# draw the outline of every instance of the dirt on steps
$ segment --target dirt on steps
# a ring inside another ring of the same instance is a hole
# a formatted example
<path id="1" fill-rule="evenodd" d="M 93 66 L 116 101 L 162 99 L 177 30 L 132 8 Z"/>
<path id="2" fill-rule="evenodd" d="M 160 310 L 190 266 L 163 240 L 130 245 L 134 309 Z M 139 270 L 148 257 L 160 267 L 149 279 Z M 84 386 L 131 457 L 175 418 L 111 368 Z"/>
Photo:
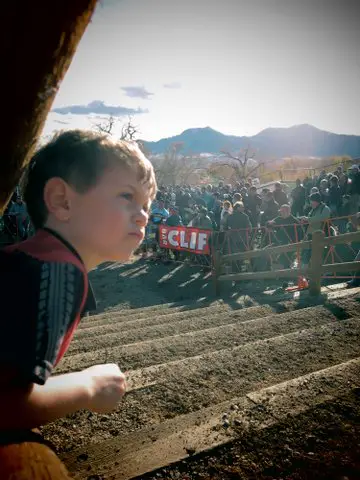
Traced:
<path id="1" fill-rule="evenodd" d="M 107 415 L 98 415 L 83 411 L 48 425 L 43 430 L 46 437 L 54 443 L 59 451 L 69 450 L 83 444 L 100 442 L 106 439 L 158 423 L 181 414 L 186 414 L 231 398 L 241 393 L 243 394 L 300 376 L 360 356 L 360 320 L 350 319 L 339 323 L 335 322 L 286 334 L 281 334 L 272 338 L 248 343 L 240 346 L 204 354 L 130 372 L 129 377 L 130 391 L 116 411 Z"/>
<path id="2" fill-rule="evenodd" d="M 359 388 L 341 397 L 321 404 L 295 417 L 291 417 L 274 426 L 258 431 L 239 432 L 239 438 L 230 444 L 216 448 L 208 452 L 194 456 L 168 467 L 149 474 L 136 477 L 137 480 L 166 480 L 170 479 L 187 480 L 352 480 L 360 479 L 360 390 Z"/>
<path id="3" fill-rule="evenodd" d="M 58 370 L 61 373 L 74 370 L 75 365 L 78 369 L 86 368 L 96 361 L 107 362 L 118 362 L 122 369 L 129 370 L 163 363 L 244 344 L 262 339 L 270 338 L 284 331 L 291 332 L 324 324 L 332 321 L 337 321 L 336 317 L 324 307 L 315 307 L 310 310 L 304 309 L 279 315 L 268 315 L 257 318 L 251 319 L 251 313 L 241 312 L 230 315 L 223 315 L 202 319 L 197 319 L 195 325 L 192 320 L 178 321 L 175 326 L 175 332 L 185 330 L 185 333 L 176 333 L 170 336 L 163 336 L 167 329 L 169 333 L 174 333 L 174 326 L 170 331 L 167 325 L 155 326 L 150 329 L 139 329 L 134 332 L 130 332 L 130 337 L 142 340 L 132 343 L 126 343 L 127 336 L 122 334 L 100 335 L 93 339 L 83 339 L 74 351 L 82 349 L 85 353 L 74 353 L 70 350 Z M 149 331 L 154 338 L 147 340 Z M 201 330 L 201 326 L 208 327 Z"/>
<path id="4" fill-rule="evenodd" d="M 116 437 L 100 444 L 88 445 L 64 455 L 63 459 L 78 479 L 85 478 L 89 468 L 101 478 L 111 478 L 115 480 L 124 480 L 132 478 L 140 473 L 150 471 L 160 466 L 170 464 L 180 460 L 187 460 L 188 457 L 243 437 L 249 432 L 256 437 L 262 430 L 296 417 L 308 410 L 338 397 L 341 391 L 356 391 L 360 386 L 360 358 L 331 367 L 266 388 L 252 392 L 247 395 L 226 401 L 187 415 L 183 415 L 128 435 Z"/>
<path id="5" fill-rule="evenodd" d="M 122 268 L 122 278 L 115 269 L 110 275 L 114 278 L 113 293 L 109 303 L 105 305 L 108 294 L 105 287 L 100 295 L 102 314 L 85 319 L 68 354 L 60 365 L 57 373 L 82 369 L 92 364 L 114 361 L 127 370 L 130 391 L 117 410 L 108 415 L 98 415 L 82 411 L 47 426 L 42 430 L 64 456 L 86 447 L 107 454 L 107 444 L 135 435 L 141 436 L 148 429 L 161 429 L 171 421 L 181 426 L 183 417 L 202 414 L 208 408 L 219 408 L 235 396 L 242 395 L 254 406 L 252 396 L 265 389 L 313 372 L 347 362 L 360 356 L 360 335 L 359 302 L 347 292 L 336 299 L 313 301 L 273 297 L 269 302 L 268 295 L 256 302 L 247 295 L 239 293 L 221 302 L 214 301 L 205 293 L 200 310 L 194 309 L 204 280 L 202 275 L 186 273 L 185 288 L 189 295 L 187 303 L 165 304 L 171 300 L 181 301 L 181 293 L 174 299 L 173 294 L 181 269 L 176 272 L 166 287 L 167 280 L 162 284 L 164 270 L 161 266 L 157 271 L 159 287 L 150 279 L 144 266 Z M 232 446 L 219 448 L 206 455 L 194 456 L 190 447 L 186 460 L 173 467 L 140 478 L 168 478 L 225 480 L 239 478 L 331 478 L 310 476 L 311 470 L 304 468 L 305 477 L 298 476 L 297 458 L 302 459 L 301 468 L 314 449 L 308 452 L 301 445 L 301 435 L 306 438 L 306 431 L 316 431 L 317 418 L 331 426 L 336 417 L 328 401 L 328 411 L 321 417 L 321 406 L 311 407 L 308 418 L 305 413 L 281 421 L 282 431 L 270 426 L 264 430 L 273 432 L 269 438 L 263 430 L 252 435 L 238 429 L 239 438 Z M 118 478 L 116 462 L 120 468 L 122 459 L 120 451 L 110 472 L 99 472 L 83 464 L 76 477 L 88 480 Z M 127 304 L 118 305 L 118 288 L 120 284 L 129 300 Z M 288 455 L 285 447 L 281 442 L 282 434 L 293 453 Z M 345 403 L 350 410 L 355 397 L 349 394 Z M 327 433 L 323 430 L 324 445 L 331 451 L 331 444 L 324 443 Z M 355 412 L 347 423 L 353 428 Z M 321 467 L 314 466 L 314 473 L 321 473 Z M 344 396 L 349 389 L 343 384 Z M 145 307 L 137 311 L 134 306 Z M 303 307 L 311 307 L 307 313 Z"/>

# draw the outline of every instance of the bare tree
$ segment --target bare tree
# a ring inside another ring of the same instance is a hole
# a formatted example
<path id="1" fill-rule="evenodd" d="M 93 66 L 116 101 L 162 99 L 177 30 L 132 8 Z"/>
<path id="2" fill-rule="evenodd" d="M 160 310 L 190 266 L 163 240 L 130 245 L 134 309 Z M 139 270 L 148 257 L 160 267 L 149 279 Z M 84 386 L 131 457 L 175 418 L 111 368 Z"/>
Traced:
<path id="1" fill-rule="evenodd" d="M 110 135 L 114 134 L 113 133 L 113 128 L 115 124 L 115 119 L 111 114 L 109 117 L 105 119 L 102 123 L 96 123 L 94 126 L 96 130 L 100 133 L 104 133 Z"/>
<path id="2" fill-rule="evenodd" d="M 236 180 L 244 180 L 250 173 L 248 168 L 251 161 L 255 161 L 255 151 L 250 152 L 250 145 L 246 148 L 241 150 L 238 155 L 234 155 L 228 151 L 221 151 L 223 157 L 224 157 L 232 161 L 230 162 L 218 162 L 218 165 L 226 165 L 232 168 L 234 172 L 234 176 Z M 254 171 L 257 167 L 254 168 L 250 172 Z"/>
<path id="3" fill-rule="evenodd" d="M 128 117 L 128 121 L 122 125 L 119 138 L 121 140 L 132 141 L 136 141 L 136 137 L 139 133 L 138 126 L 133 123 L 132 117 Z M 102 121 L 104 122 L 94 124 L 94 127 L 98 132 L 107 134 L 111 136 L 115 135 L 115 130 L 119 123 L 119 119 L 113 118 L 115 116 L 111 115 Z"/>
<path id="4" fill-rule="evenodd" d="M 183 149 L 183 143 L 173 143 L 163 156 L 150 156 L 150 160 L 152 161 L 157 179 L 159 184 L 170 185 L 187 184 L 192 174 L 201 175 L 207 170 L 201 158 L 188 154 L 181 154 L 181 150 Z"/>
<path id="5" fill-rule="evenodd" d="M 132 117 L 129 117 L 127 123 L 126 123 L 122 126 L 120 139 L 123 140 L 132 141 L 136 140 L 136 136 L 140 133 L 138 129 L 138 126 L 133 124 Z"/>

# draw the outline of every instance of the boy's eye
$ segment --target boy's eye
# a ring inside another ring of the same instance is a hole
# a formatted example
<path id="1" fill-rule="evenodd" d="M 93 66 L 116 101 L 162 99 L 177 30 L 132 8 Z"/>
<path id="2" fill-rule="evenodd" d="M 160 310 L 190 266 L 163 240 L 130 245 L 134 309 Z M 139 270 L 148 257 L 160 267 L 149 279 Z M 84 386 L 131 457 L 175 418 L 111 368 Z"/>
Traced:
<path id="1" fill-rule="evenodd" d="M 119 195 L 120 197 L 125 199 L 129 201 L 132 201 L 134 197 L 135 196 L 131 193 L 130 192 L 126 193 L 122 193 Z"/>

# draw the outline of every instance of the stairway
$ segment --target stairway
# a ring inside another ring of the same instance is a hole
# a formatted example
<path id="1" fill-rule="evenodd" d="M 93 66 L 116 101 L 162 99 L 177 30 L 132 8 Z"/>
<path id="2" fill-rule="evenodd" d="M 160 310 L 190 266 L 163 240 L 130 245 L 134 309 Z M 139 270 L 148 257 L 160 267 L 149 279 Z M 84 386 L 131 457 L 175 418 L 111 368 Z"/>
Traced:
<path id="1" fill-rule="evenodd" d="M 167 304 L 130 310 L 114 310 L 84 319 L 65 357 L 55 373 L 76 371 L 97 363 L 116 362 L 128 377 L 128 394 L 115 412 L 103 416 L 83 411 L 43 427 L 43 434 L 54 443 L 68 468 L 76 479 L 95 478 L 129 479 L 234 440 L 239 433 L 251 429 L 263 429 L 275 424 L 290 415 L 297 415 L 312 407 L 360 386 L 360 317 L 358 296 L 360 289 L 330 292 L 326 303 L 278 313 L 271 305 L 257 305 L 246 308 L 233 308 L 221 301 L 198 305 Z"/>

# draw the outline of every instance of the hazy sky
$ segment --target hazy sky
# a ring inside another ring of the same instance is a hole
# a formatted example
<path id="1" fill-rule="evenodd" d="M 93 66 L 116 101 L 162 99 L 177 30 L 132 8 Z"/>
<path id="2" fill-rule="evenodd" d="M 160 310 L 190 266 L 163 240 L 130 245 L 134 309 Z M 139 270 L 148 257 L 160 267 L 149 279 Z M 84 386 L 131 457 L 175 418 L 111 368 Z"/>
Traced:
<path id="1" fill-rule="evenodd" d="M 226 134 L 252 135 L 267 127 L 283 127 L 304 123 L 337 133 L 360 134 L 360 0 L 102 0 L 85 34 L 56 98 L 45 128 L 45 135 L 56 129 L 91 126 L 109 112 L 118 115 L 121 124 L 131 112 L 143 139 L 154 140 L 178 134 L 188 128 L 209 126 Z"/>

